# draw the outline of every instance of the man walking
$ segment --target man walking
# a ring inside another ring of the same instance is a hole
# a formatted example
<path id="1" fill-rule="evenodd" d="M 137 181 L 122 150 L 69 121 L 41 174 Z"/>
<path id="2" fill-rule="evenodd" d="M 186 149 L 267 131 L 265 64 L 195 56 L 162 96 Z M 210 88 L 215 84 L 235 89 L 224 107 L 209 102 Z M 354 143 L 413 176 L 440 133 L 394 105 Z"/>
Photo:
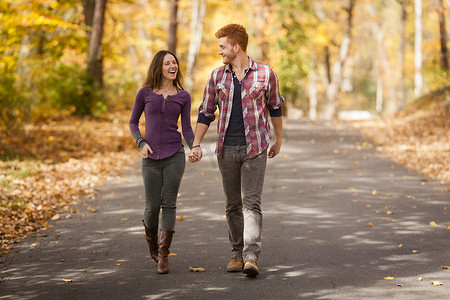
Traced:
<path id="1" fill-rule="evenodd" d="M 198 118 L 193 147 L 189 156 L 189 162 L 201 161 L 202 155 L 200 144 L 211 123 L 215 118 L 215 109 L 219 107 L 218 136 L 216 150 L 226 201 L 226 213 L 230 243 L 232 247 L 232 258 L 227 267 L 228 272 L 238 272 L 243 271 L 246 276 L 254 277 L 260 274 L 257 262 L 261 249 L 261 237 L 262 221 L 261 200 L 267 157 L 274 158 L 280 151 L 282 140 L 282 115 L 281 108 L 284 98 L 280 95 L 278 80 L 275 73 L 270 66 L 252 60 L 246 53 L 248 34 L 243 26 L 236 24 L 229 24 L 218 30 L 215 35 L 219 40 L 219 54 L 223 59 L 224 66 L 216 69 L 212 72 L 204 91 L 203 101 L 198 110 Z M 270 115 L 275 135 L 275 143 L 268 150 L 271 137 L 269 121 Z"/>

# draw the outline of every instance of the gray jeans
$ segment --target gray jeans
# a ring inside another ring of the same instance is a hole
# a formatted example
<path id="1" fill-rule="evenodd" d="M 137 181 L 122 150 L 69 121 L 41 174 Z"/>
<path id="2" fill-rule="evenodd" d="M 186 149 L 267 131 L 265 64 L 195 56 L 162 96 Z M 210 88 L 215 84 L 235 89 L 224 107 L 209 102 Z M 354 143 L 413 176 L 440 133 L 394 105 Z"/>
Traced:
<path id="1" fill-rule="evenodd" d="M 263 187 L 267 157 L 267 149 L 256 157 L 250 159 L 247 157 L 246 146 L 234 146 L 224 145 L 223 154 L 222 158 L 217 159 L 222 176 L 223 186 L 226 199 L 226 213 L 228 228 L 229 238 L 232 248 L 232 255 L 242 257 L 246 261 L 251 259 L 256 261 L 259 257 L 261 250 L 262 213 L 261 208 L 261 196 Z"/>
<path id="2" fill-rule="evenodd" d="M 184 149 L 182 146 L 175 154 L 167 158 L 159 160 L 155 160 L 148 158 L 142 158 L 142 173 L 145 191 L 145 202 L 144 221 L 149 230 L 159 226 L 159 214 L 162 207 L 161 224 L 161 229 L 170 230 L 174 230 L 176 218 L 176 203 L 178 191 L 185 168 L 185 156 Z"/>

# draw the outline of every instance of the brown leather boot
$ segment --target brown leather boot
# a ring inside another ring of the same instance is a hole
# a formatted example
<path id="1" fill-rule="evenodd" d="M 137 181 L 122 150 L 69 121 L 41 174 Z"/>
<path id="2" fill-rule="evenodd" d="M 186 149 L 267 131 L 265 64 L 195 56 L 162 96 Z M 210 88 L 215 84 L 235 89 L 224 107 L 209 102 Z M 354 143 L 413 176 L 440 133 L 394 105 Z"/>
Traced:
<path id="1" fill-rule="evenodd" d="M 168 255 L 170 251 L 169 250 L 172 240 L 172 238 L 174 231 L 168 230 L 160 230 L 159 246 L 158 251 L 158 263 L 157 272 L 160 274 L 165 274 L 169 272 L 169 266 Z"/>
<path id="2" fill-rule="evenodd" d="M 158 228 L 156 227 L 152 229 L 148 229 L 143 219 L 142 221 L 145 228 L 145 236 L 148 244 L 151 257 L 157 262 L 158 262 Z"/>

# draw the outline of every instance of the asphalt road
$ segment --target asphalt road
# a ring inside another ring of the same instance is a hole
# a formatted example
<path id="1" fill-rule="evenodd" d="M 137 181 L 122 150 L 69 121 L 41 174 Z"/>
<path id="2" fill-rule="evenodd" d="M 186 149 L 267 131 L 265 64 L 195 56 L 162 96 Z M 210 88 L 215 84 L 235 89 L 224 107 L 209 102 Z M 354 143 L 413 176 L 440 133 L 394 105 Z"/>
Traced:
<path id="1" fill-rule="evenodd" d="M 225 207 L 220 175 L 214 153 L 214 123 L 203 146 L 207 153 L 200 163 L 187 165 L 178 200 L 177 221 L 170 259 L 171 269 L 168 275 L 157 275 L 156 264 L 149 256 L 141 221 L 144 201 L 139 158 L 134 167 L 100 187 L 97 199 L 88 199 L 74 207 L 80 214 L 61 213 L 61 220 L 51 222 L 55 226 L 39 233 L 42 237 L 27 238 L 3 258 L 7 261 L 0 265 L 0 299 L 297 299 L 450 299 L 450 270 L 442 268 L 450 265 L 450 228 L 448 187 L 406 170 L 388 160 L 349 126 L 336 126 L 325 123 L 312 123 L 306 120 L 285 120 L 284 141 L 280 155 L 268 161 L 263 197 L 263 246 L 259 264 L 261 275 L 255 279 L 247 278 L 241 273 L 227 273 L 226 267 L 231 255 L 224 214 Z M 189 267 L 203 267 L 205 272 L 190 272 Z"/>

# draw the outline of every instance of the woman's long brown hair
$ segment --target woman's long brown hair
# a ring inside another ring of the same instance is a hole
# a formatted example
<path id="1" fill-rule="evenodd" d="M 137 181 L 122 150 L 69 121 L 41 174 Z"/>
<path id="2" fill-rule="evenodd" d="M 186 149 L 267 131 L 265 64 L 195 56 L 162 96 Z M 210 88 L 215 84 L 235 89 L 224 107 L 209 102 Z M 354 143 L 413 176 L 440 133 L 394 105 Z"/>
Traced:
<path id="1" fill-rule="evenodd" d="M 173 55 L 177 63 L 178 67 L 177 75 L 174 81 L 173 80 L 173 85 L 178 89 L 184 89 L 181 82 L 182 76 L 180 70 L 179 62 L 176 56 L 171 51 L 165 50 L 161 50 L 155 54 L 154 58 L 153 58 L 148 70 L 147 77 L 144 83 L 144 85 L 153 91 L 158 89 L 161 87 L 162 77 L 162 68 L 165 55 L 169 54 Z"/>

